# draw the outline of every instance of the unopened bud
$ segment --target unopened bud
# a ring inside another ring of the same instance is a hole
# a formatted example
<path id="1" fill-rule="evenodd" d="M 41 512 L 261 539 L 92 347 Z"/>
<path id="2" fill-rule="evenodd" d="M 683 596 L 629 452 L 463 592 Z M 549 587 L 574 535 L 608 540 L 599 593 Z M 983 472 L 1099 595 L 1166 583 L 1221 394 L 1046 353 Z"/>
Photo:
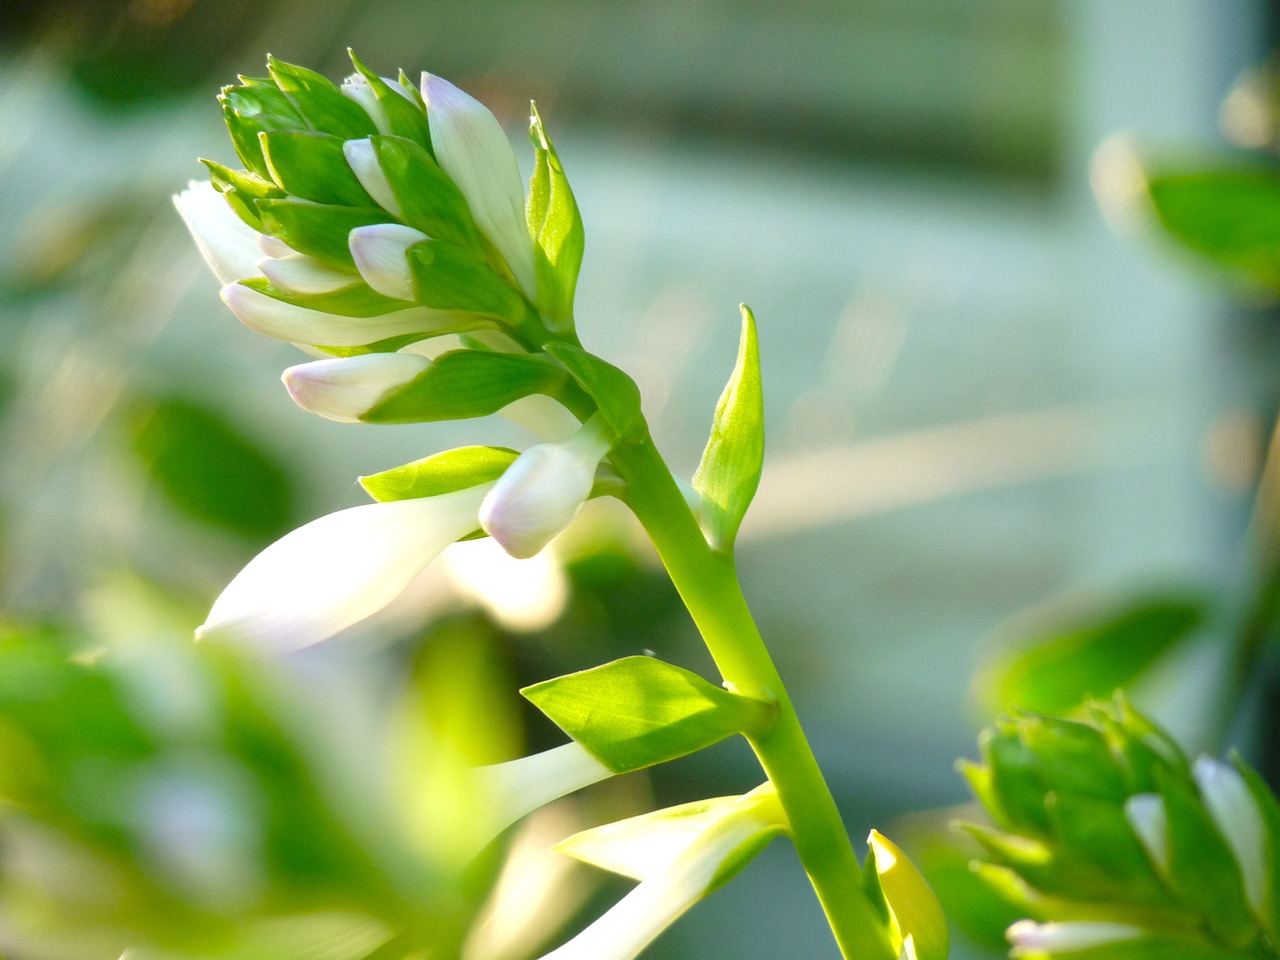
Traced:
<path id="1" fill-rule="evenodd" d="M 343 144 L 343 152 L 348 164 L 363 188 L 378 205 L 395 217 L 402 217 L 402 209 L 380 164 L 372 144 L 368 138 L 348 141 Z"/>
<path id="2" fill-rule="evenodd" d="M 356 228 L 351 231 L 348 238 L 350 252 L 363 279 L 377 292 L 394 299 L 411 300 L 415 298 L 414 278 L 406 255 L 409 247 L 429 239 L 426 234 L 407 226 L 389 223 Z"/>
<path id="3" fill-rule="evenodd" d="M 429 367 L 431 361 L 420 355 L 408 353 L 374 353 L 349 357 L 319 360 L 290 367 L 283 372 L 282 379 L 292 398 L 301 408 L 338 422 L 360 422 L 363 416 L 391 391 L 407 384 Z"/>

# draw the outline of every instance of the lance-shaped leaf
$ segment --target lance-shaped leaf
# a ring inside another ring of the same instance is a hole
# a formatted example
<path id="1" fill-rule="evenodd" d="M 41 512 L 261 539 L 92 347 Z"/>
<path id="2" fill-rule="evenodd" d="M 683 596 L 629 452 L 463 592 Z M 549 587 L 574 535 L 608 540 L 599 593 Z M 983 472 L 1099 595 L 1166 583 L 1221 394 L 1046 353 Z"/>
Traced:
<path id="1" fill-rule="evenodd" d="M 394 81 L 400 89 L 393 89 L 392 84 L 363 65 L 349 48 L 348 54 L 358 73 L 348 80 L 342 89 L 344 93 L 361 103 L 378 125 L 380 131 L 412 139 L 425 147 L 430 146 L 430 131 L 425 111 L 414 98 L 411 85 L 408 89 L 398 81 Z M 352 89 L 357 80 L 364 82 L 365 88 L 375 101 L 374 106 L 363 102 L 357 90 Z"/>
<path id="2" fill-rule="evenodd" d="M 528 355 L 505 354 L 474 350 L 454 350 L 441 355 L 422 373 L 403 387 L 392 392 L 365 413 L 361 419 L 369 423 L 402 423 L 465 419 L 493 414 L 511 402 L 534 393 L 554 394 L 565 382 L 563 370 L 543 358 Z"/>
<path id="3" fill-rule="evenodd" d="M 329 134 L 306 131 L 265 132 L 259 137 L 265 161 L 275 183 L 287 193 L 304 200 L 357 207 L 371 207 L 373 202 L 348 165 L 343 149 L 344 139 Z"/>
<path id="4" fill-rule="evenodd" d="M 388 214 L 373 206 L 353 207 L 291 199 L 267 199 L 256 202 L 264 232 L 285 242 L 291 248 L 337 268 L 354 269 L 355 263 L 348 247 L 348 235 L 354 228 L 388 222 Z"/>
<path id="5" fill-rule="evenodd" d="M 518 456 L 517 451 L 508 448 L 487 446 L 469 446 L 443 452 L 375 474 L 359 477 L 359 483 L 374 500 L 384 502 L 433 496 L 490 482 L 499 478 Z"/>
<path id="6" fill-rule="evenodd" d="M 264 159 L 258 135 L 264 132 L 308 129 L 308 124 L 286 95 L 270 79 L 242 78 L 242 84 L 224 87 L 218 98 L 223 110 L 224 118 L 238 156 L 249 170 L 260 177 L 270 181 L 271 174 Z"/>
<path id="7" fill-rule="evenodd" d="M 412 140 L 395 136 L 374 136 L 369 141 L 375 157 L 399 208 L 401 218 L 406 224 L 422 231 L 431 237 L 455 243 L 480 258 L 484 257 L 484 248 L 467 203 L 460 190 L 439 166 L 427 150 Z"/>
<path id="8" fill-rule="evenodd" d="M 760 731 L 774 719 L 776 706 L 729 692 L 684 669 L 650 657 L 635 656 L 526 687 L 520 692 L 565 732 L 617 773 L 640 769 L 701 750 L 736 733 Z"/>
<path id="9" fill-rule="evenodd" d="M 441 240 L 428 240 L 409 247 L 407 254 L 418 302 L 434 309 L 463 310 L 497 318 L 518 326 L 529 318 L 532 309 L 525 299 L 490 268 L 456 244 Z"/>
<path id="10" fill-rule="evenodd" d="M 743 321 L 737 364 L 718 402 L 710 436 L 692 484 L 701 496 L 700 520 L 709 543 L 715 550 L 731 551 L 738 529 L 756 491 L 762 471 L 764 446 L 763 401 L 755 321 L 749 309 L 744 304 L 741 308 Z"/>
<path id="11" fill-rule="evenodd" d="M 868 838 L 868 857 L 864 867 L 864 884 L 873 902 L 885 904 L 892 919 L 893 945 L 919 960 L 945 960 L 949 946 L 949 935 L 945 916 L 937 897 L 921 873 L 897 846 L 876 830 L 872 830 Z"/>
<path id="12" fill-rule="evenodd" d="M 210 160 L 200 160 L 210 172 L 210 181 L 215 190 L 220 193 L 239 219 L 255 231 L 262 232 L 262 223 L 257 211 L 256 201 L 269 198 L 280 199 L 286 195 L 271 180 L 260 177 L 248 170 L 234 170 Z"/>
<path id="13" fill-rule="evenodd" d="M 641 394 L 634 381 L 623 371 L 593 354 L 571 344 L 553 341 L 545 345 L 544 350 L 560 364 L 595 403 L 600 413 L 620 443 L 634 439 L 646 429 L 641 408 Z"/>
<path id="14" fill-rule="evenodd" d="M 1267 865 L 1267 873 L 1264 885 L 1266 893 L 1260 921 L 1274 943 L 1280 938 L 1280 807 L 1274 794 L 1259 774 L 1237 757 L 1233 757 L 1233 764 L 1244 780 L 1261 814 L 1265 827 L 1266 838 L 1264 860 Z"/>
<path id="15" fill-rule="evenodd" d="M 377 292 L 361 281 L 359 276 L 346 273 L 347 283 L 339 288 L 319 293 L 296 292 L 278 287 L 265 278 L 252 277 L 241 284 L 262 295 L 291 305 L 342 317 L 359 318 L 373 318 L 405 310 L 409 305 L 403 301 L 391 298 Z M 335 271 L 338 276 L 343 271 Z"/>
<path id="16" fill-rule="evenodd" d="M 538 306 L 554 330 L 572 329 L 574 293 L 584 250 L 584 230 L 579 210 L 557 154 L 548 136 L 535 104 L 531 104 L 530 136 L 535 148 L 535 167 L 530 182 L 530 190 L 526 205 L 526 218 L 530 235 L 534 242 L 534 257 L 538 283 Z"/>
<path id="17" fill-rule="evenodd" d="M 343 139 L 357 139 L 378 132 L 372 118 L 354 101 L 342 95 L 337 86 L 321 74 L 268 56 L 268 69 L 274 82 L 302 116 L 310 129 L 335 135 Z"/>

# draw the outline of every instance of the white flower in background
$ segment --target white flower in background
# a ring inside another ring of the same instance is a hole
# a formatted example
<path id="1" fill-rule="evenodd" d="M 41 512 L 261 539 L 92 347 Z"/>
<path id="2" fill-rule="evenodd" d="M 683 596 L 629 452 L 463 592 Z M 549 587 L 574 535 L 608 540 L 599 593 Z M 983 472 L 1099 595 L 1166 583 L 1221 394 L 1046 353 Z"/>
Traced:
<path id="1" fill-rule="evenodd" d="M 479 792 L 491 805 L 492 829 L 495 834 L 550 802 L 615 775 L 612 771 L 575 741 L 542 752 L 503 763 L 475 769 Z"/>
<path id="2" fill-rule="evenodd" d="M 597 467 L 612 444 L 606 428 L 597 414 L 567 441 L 538 444 L 525 451 L 507 469 L 486 498 L 480 512 L 481 525 L 511 556 L 522 559 L 535 555 L 570 524 L 592 492 Z"/>
<path id="3" fill-rule="evenodd" d="M 1246 897 L 1255 915 L 1262 918 L 1266 909 L 1267 892 L 1267 830 L 1257 803 L 1244 779 L 1233 766 L 1203 754 L 1193 764 L 1193 774 L 1205 805 L 1219 830 L 1228 843 L 1240 868 Z"/>
<path id="4" fill-rule="evenodd" d="M 280 654 L 296 650 L 326 639 L 383 609 L 400 595 L 421 570 L 450 544 L 477 529 L 478 510 L 491 485 L 486 484 L 433 497 L 369 504 L 326 515 L 291 532 L 258 555 L 232 580 L 215 602 L 203 626 L 197 632 L 197 639 L 233 642 Z"/>
<path id="5" fill-rule="evenodd" d="M 524 186 L 513 148 L 494 115 L 477 100 L 442 78 L 424 72 L 421 83 L 421 92 L 427 108 L 432 144 L 440 167 L 453 181 L 467 201 L 475 222 L 502 255 L 516 280 L 531 300 L 537 293 L 532 244 L 526 223 Z"/>
<path id="6" fill-rule="evenodd" d="M 1013 947 L 1011 956 L 1038 956 L 1063 954 L 1140 938 L 1146 933 L 1141 928 L 1121 923 L 1093 921 L 1075 921 L 1040 923 L 1030 920 L 1020 920 L 1010 926 L 1005 934 Z"/>
<path id="7" fill-rule="evenodd" d="M 362 278 L 375 291 L 393 299 L 411 300 L 415 298 L 414 280 L 407 256 L 407 248 L 429 239 L 425 233 L 405 225 L 388 223 L 356 228 L 349 232 L 349 249 Z"/>
<path id="8" fill-rule="evenodd" d="M 294 401 L 303 409 L 338 422 L 355 423 L 390 392 L 406 385 L 430 366 L 430 360 L 417 354 L 405 353 L 374 353 L 343 358 L 323 359 L 286 368 L 281 378 Z"/>
<path id="9" fill-rule="evenodd" d="M 187 189 L 173 197 L 173 201 L 205 261 L 222 284 L 258 275 L 257 264 L 263 255 L 258 242 L 260 235 L 241 220 L 209 181 L 191 181 Z"/>

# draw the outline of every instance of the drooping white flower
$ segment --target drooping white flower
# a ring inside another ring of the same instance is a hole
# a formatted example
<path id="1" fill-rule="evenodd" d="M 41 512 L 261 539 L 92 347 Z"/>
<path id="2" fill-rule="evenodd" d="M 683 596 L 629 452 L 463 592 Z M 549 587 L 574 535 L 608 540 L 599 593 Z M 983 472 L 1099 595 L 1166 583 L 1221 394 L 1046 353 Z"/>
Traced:
<path id="1" fill-rule="evenodd" d="M 1073 921 L 1041 923 L 1031 920 L 1020 920 L 1011 925 L 1006 932 L 1006 936 L 1015 949 L 1011 952 L 1016 956 L 1026 956 L 1055 955 L 1083 950 L 1093 947 L 1140 938 L 1146 933 L 1140 928 L 1128 924 L 1096 921 Z"/>
<path id="2" fill-rule="evenodd" d="M 173 201 L 205 261 L 222 284 L 258 275 L 257 263 L 262 257 L 258 242 L 260 235 L 241 220 L 230 207 L 223 196 L 207 181 L 191 181 L 187 189 L 173 197 Z"/>
<path id="3" fill-rule="evenodd" d="M 377 316 L 356 318 L 321 312 L 279 300 L 239 283 L 231 283 L 221 289 L 222 299 L 240 321 L 253 330 L 286 341 L 327 346 L 359 346 L 402 335 L 413 334 L 431 335 L 468 329 L 482 322 L 475 318 L 451 312 L 416 306 Z"/>
<path id="4" fill-rule="evenodd" d="M 760 846 L 760 841 L 785 829 L 785 817 L 774 793 L 753 791 L 725 808 L 725 814 L 714 821 L 655 874 L 650 875 L 607 912 L 564 945 L 543 956 L 542 960 L 633 960 L 672 923 L 727 878 L 740 863 L 742 850 Z"/>
<path id="5" fill-rule="evenodd" d="M 428 359 L 415 353 L 374 353 L 342 358 L 323 359 L 290 367 L 283 372 L 282 380 L 294 400 L 301 408 L 338 422 L 356 423 L 389 392 L 405 385 L 430 366 Z"/>
<path id="6" fill-rule="evenodd" d="M 1245 895 L 1255 915 L 1262 918 L 1267 898 L 1267 830 L 1257 803 L 1240 773 L 1233 766 L 1208 756 L 1201 756 L 1193 764 L 1193 774 L 1205 805 L 1219 830 L 1230 847 L 1241 870 Z"/>
<path id="7" fill-rule="evenodd" d="M 356 228 L 350 231 L 348 239 L 349 249 L 362 278 L 377 292 L 394 299 L 413 300 L 415 296 L 414 280 L 407 256 L 408 248 L 429 238 L 425 233 L 401 224 L 386 223 Z"/>
<path id="8" fill-rule="evenodd" d="M 478 509 L 490 486 L 486 484 L 433 497 L 363 505 L 329 514 L 294 530 L 259 553 L 230 583 L 215 602 L 196 638 L 237 643 L 280 654 L 322 641 L 383 609 L 400 595 L 417 574 L 447 546 L 476 529 Z"/>
<path id="9" fill-rule="evenodd" d="M 611 445 L 607 430 L 597 415 L 565 442 L 538 444 L 523 452 L 500 477 L 480 509 L 481 526 L 512 556 L 521 559 L 535 555 L 571 523 L 591 493 L 597 467 Z"/>
<path id="10" fill-rule="evenodd" d="M 346 141 L 343 146 L 343 152 L 349 166 L 365 190 L 378 205 L 397 218 L 403 214 L 401 207 L 395 196 L 389 181 L 381 167 L 371 141 L 367 138 Z"/>
<path id="11" fill-rule="evenodd" d="M 490 804 L 492 829 L 495 834 L 548 803 L 615 775 L 612 771 L 575 741 L 542 752 L 491 766 L 477 768 L 474 772 L 480 794 Z"/>
<path id="12" fill-rule="evenodd" d="M 424 72 L 420 90 L 426 103 L 432 143 L 439 165 L 457 186 L 467 201 L 475 222 L 502 255 L 519 285 L 532 300 L 537 295 L 532 242 L 526 225 L 524 185 L 511 144 L 494 115 L 477 100 L 442 78 Z"/>

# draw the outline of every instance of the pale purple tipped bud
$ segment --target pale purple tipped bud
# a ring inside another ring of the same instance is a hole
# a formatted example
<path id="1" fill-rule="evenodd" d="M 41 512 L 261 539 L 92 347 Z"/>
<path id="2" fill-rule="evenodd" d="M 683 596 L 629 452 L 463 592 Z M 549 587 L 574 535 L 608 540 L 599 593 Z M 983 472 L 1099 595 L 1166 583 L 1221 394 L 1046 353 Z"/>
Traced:
<path id="1" fill-rule="evenodd" d="M 414 281 L 406 253 L 409 247 L 429 239 L 427 235 L 411 227 L 389 223 L 361 227 L 351 230 L 348 241 L 351 254 L 363 279 L 377 292 L 394 299 L 411 300 L 415 298 Z"/>
<path id="2" fill-rule="evenodd" d="M 402 211 L 388 180 L 381 167 L 371 141 L 367 139 L 347 140 L 342 147 L 349 166 L 365 190 L 378 205 L 395 217 L 401 217 Z"/>
<path id="3" fill-rule="evenodd" d="M 261 256 L 258 244 L 260 235 L 242 221 L 229 206 L 223 196 L 208 181 L 192 181 L 187 189 L 173 198 L 174 203 L 206 262 L 222 284 L 258 275 L 257 263 Z"/>
<path id="4" fill-rule="evenodd" d="M 385 108 L 379 102 L 375 91 L 370 83 L 362 74 L 356 73 L 346 78 L 340 88 L 341 93 L 357 103 L 372 120 L 380 134 L 391 134 L 392 130 Z"/>
<path id="5" fill-rule="evenodd" d="M 510 142 L 493 114 L 478 101 L 443 79 L 424 72 L 420 91 L 426 103 L 432 143 L 439 165 L 457 186 L 467 201 L 476 223 L 502 255 L 519 285 L 532 300 L 536 295 L 533 248 L 526 223 L 524 186 Z"/>
<path id="6" fill-rule="evenodd" d="M 1128 924 L 1096 921 L 1076 921 L 1045 923 L 1038 923 L 1032 920 L 1020 920 L 1011 925 L 1005 933 L 1018 954 L 1043 955 L 1057 955 L 1139 938 L 1146 933 L 1142 929 Z"/>
<path id="7" fill-rule="evenodd" d="M 276 289 L 283 291 L 304 295 L 329 293 L 358 282 L 358 278 L 347 272 L 336 269 L 302 254 L 294 254 L 281 258 L 267 258 L 258 262 L 257 268 Z"/>
<path id="8" fill-rule="evenodd" d="M 1167 815 L 1162 797 L 1156 794 L 1136 794 L 1128 798 L 1124 805 L 1125 816 L 1155 866 L 1163 873 L 1168 871 L 1168 858 Z"/>
<path id="9" fill-rule="evenodd" d="M 257 244 L 262 254 L 271 258 L 284 258 L 299 253 L 281 239 L 265 234 L 257 234 Z"/>
<path id="10" fill-rule="evenodd" d="M 375 353 L 350 357 L 319 360 L 290 367 L 283 372 L 282 379 L 294 401 L 305 410 L 339 422 L 360 422 L 363 416 L 390 392 L 407 384 L 429 367 L 431 361 L 419 355 L 404 353 Z"/>
<path id="11" fill-rule="evenodd" d="M 1241 870 L 1245 894 L 1255 914 L 1261 918 L 1266 907 L 1267 891 L 1266 853 L 1268 844 L 1266 827 L 1257 804 L 1244 779 L 1234 767 L 1208 756 L 1201 756 L 1193 764 L 1193 774 L 1205 805 L 1218 829 L 1230 847 Z"/>
<path id="12" fill-rule="evenodd" d="M 482 528 L 512 556 L 521 559 L 534 556 L 570 524 L 590 495 L 597 467 L 611 444 L 593 419 L 566 442 L 539 444 L 526 450 L 507 469 L 486 498 L 480 513 Z"/>

